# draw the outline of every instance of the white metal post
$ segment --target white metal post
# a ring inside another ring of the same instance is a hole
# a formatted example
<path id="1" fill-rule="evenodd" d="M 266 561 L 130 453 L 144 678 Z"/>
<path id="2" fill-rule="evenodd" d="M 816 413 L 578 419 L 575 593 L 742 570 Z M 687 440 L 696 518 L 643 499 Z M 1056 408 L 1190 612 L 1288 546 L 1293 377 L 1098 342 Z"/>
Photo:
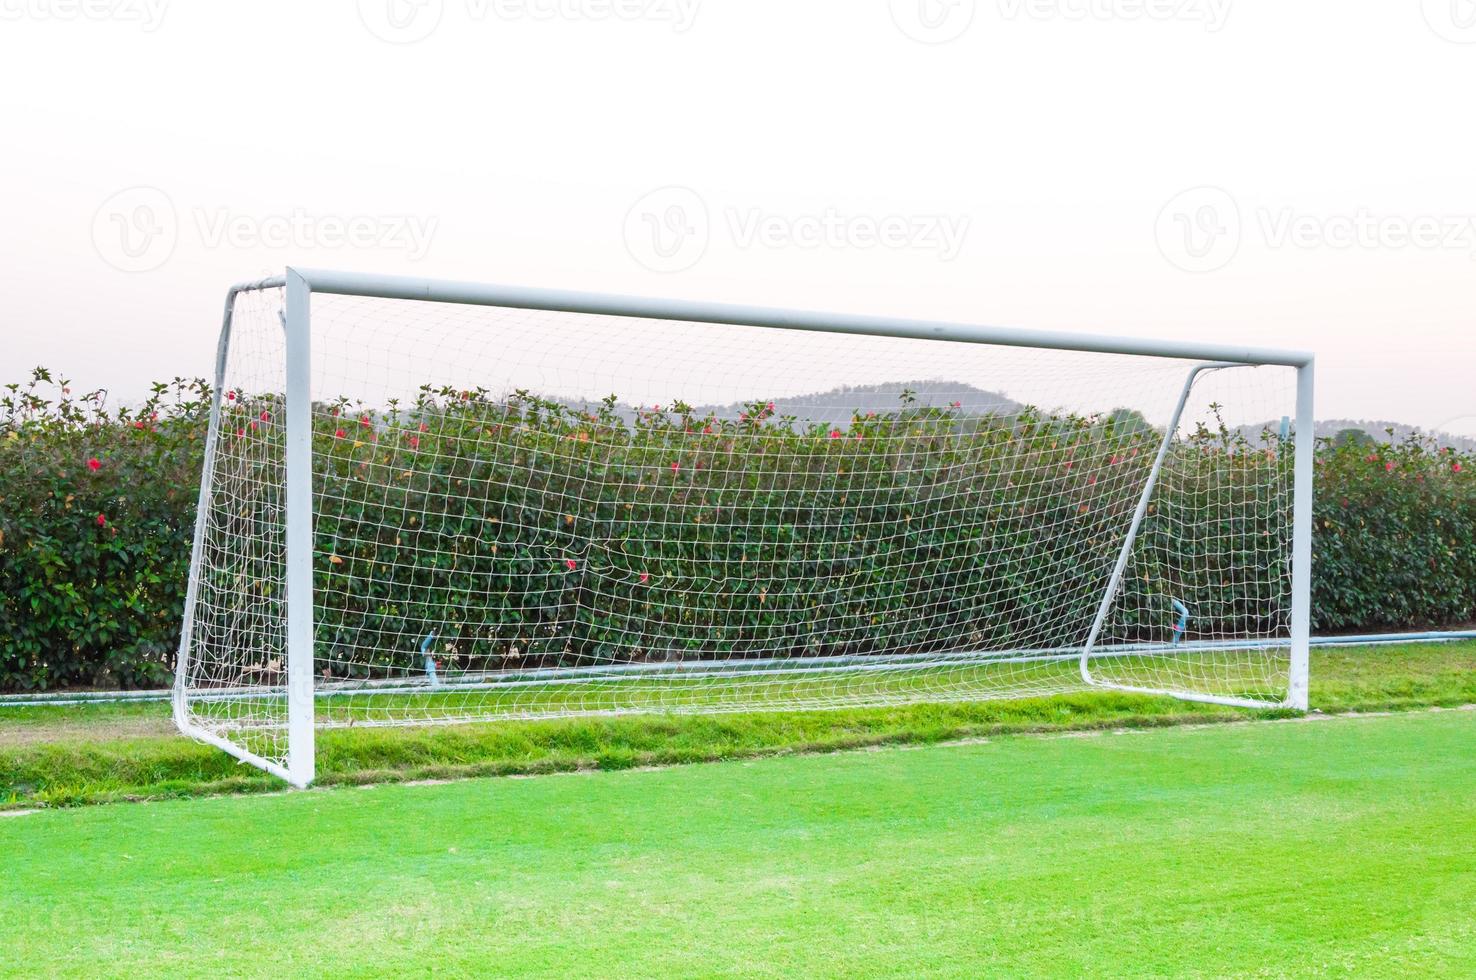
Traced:
<path id="1" fill-rule="evenodd" d="M 285 282 L 286 384 L 286 525 L 288 768 L 290 783 L 305 788 L 315 777 L 314 691 L 313 550 L 310 323 L 311 288 L 304 278 L 289 268 Z"/>
<path id="2" fill-rule="evenodd" d="M 1309 358 L 1298 370 L 1295 440 L 1293 519 L 1291 657 L 1287 706 L 1305 712 L 1309 707 L 1309 669 L 1314 459 L 1315 454 L 1314 385 L 1315 361 Z"/>

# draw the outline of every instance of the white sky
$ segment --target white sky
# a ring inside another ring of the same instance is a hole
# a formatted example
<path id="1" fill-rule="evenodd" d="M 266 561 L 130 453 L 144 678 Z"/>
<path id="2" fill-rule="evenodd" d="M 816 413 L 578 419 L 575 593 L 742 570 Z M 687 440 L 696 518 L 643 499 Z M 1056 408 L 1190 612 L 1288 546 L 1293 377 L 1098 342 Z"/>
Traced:
<path id="1" fill-rule="evenodd" d="M 336 3 L 194 0 L 0 0 L 0 188 L 0 380 L 18 380 L 37 362 L 134 398 L 151 378 L 208 374 L 225 287 L 293 264 L 616 292 L 1315 349 L 1319 355 L 1319 417 L 1378 417 L 1476 432 L 1476 126 L 1476 4 L 1469 0 L 830 0 L 365 0 Z M 341 244 L 343 225 L 359 223 L 366 242 Z"/>

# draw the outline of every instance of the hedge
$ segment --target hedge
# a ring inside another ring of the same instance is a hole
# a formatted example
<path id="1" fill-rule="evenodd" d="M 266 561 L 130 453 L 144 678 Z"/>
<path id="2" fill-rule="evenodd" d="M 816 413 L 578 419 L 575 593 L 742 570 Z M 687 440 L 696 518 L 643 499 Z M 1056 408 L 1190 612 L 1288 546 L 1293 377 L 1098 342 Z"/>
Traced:
<path id="1" fill-rule="evenodd" d="M 511 399 L 425 388 L 412 405 L 369 408 L 340 401 L 314 406 L 321 493 L 335 501 L 318 518 L 319 637 L 329 670 L 349 643 L 363 671 L 365 636 L 397 658 L 431 621 L 443 625 L 440 649 L 460 667 L 559 663 L 620 650 L 624 656 L 826 654 L 896 648 L 895 627 L 905 620 L 912 649 L 991 640 L 989 623 L 1024 622 L 1019 606 L 1051 611 L 1035 621 L 1042 641 L 1083 616 L 1113 537 L 1158 437 L 1128 415 L 1097 419 L 1032 415 L 1006 422 L 909 404 L 840 429 L 802 426 L 757 403 L 739 420 L 698 417 L 681 404 L 631 417 L 611 399 L 589 413 L 522 393 Z M 109 409 L 101 392 L 78 395 L 40 368 L 0 398 L 0 636 L 0 690 L 22 691 L 73 686 L 154 686 L 167 683 L 181 618 L 209 399 L 205 382 L 175 379 L 138 408 Z M 1451 626 L 1476 619 L 1476 460 L 1412 437 L 1398 445 L 1319 444 L 1314 548 L 1314 628 L 1340 631 Z M 1234 580 L 1227 567 L 1251 556 L 1217 554 L 1217 540 L 1265 541 L 1282 530 L 1269 504 L 1236 488 L 1290 473 L 1290 446 L 1251 442 L 1225 429 L 1198 432 L 1157 498 L 1116 627 L 1127 634 L 1160 629 L 1161 586 L 1177 555 L 1197 554 L 1203 580 L 1176 582 L 1193 604 L 1244 630 L 1266 629 L 1276 574 Z M 231 391 L 223 433 L 238 478 L 274 479 L 283 428 L 275 396 Z M 257 601 L 280 600 L 271 570 L 238 554 L 208 581 L 209 588 L 258 590 Z M 237 535 L 276 535 L 274 500 L 248 496 L 228 513 Z M 489 635 L 464 610 L 486 604 L 521 636 Z M 1187 539 L 1175 514 L 1218 515 L 1191 523 Z M 821 607 L 831 628 L 819 635 L 809 627 Z M 631 648 L 638 629 L 650 649 Z"/>

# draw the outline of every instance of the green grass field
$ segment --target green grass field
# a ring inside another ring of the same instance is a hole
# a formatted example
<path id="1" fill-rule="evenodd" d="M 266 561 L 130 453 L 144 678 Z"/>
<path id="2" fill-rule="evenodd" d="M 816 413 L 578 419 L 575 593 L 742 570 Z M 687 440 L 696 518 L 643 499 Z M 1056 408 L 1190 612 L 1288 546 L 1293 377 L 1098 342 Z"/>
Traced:
<path id="1" fill-rule="evenodd" d="M 0 820 L 0 852 L 6 855 L 0 968 L 13 973 L 246 975 L 335 974 L 632 976 L 1285 974 L 1470 975 L 1476 967 L 1476 711 L 1445 711 L 1057 737 L 1011 736 L 970 744 L 742 761 L 651 770 L 240 796 L 42 812 Z"/>
<path id="2" fill-rule="evenodd" d="M 1097 690 L 1047 698 L 817 711 L 713 715 L 654 715 L 464 725 L 433 728 L 336 729 L 319 733 L 319 785 L 336 785 L 663 765 L 899 744 L 925 744 L 1014 733 L 1055 732 L 1244 720 L 1278 715 Z M 166 704 L 155 703 L 106 706 L 0 708 L 0 810 L 279 789 L 280 782 L 215 750 L 175 735 Z M 1313 707 L 1324 712 L 1373 711 L 1476 704 L 1476 642 L 1314 650 L 1311 670 Z"/>

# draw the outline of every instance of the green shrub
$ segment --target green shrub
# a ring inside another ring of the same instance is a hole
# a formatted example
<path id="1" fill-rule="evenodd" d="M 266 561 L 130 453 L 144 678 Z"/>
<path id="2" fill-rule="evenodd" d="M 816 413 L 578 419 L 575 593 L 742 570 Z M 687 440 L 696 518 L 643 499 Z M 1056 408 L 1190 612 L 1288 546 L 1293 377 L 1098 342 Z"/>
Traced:
<path id="1" fill-rule="evenodd" d="M 696 416 L 683 404 L 626 418 L 611 398 L 590 414 L 522 393 L 510 400 L 427 387 L 412 404 L 368 407 L 341 400 L 315 406 L 318 508 L 317 633 L 330 672 L 349 643 L 362 672 L 368 645 L 399 665 L 431 622 L 443 629 L 438 647 L 455 667 L 546 665 L 604 656 L 828 654 L 897 648 L 890 632 L 905 609 L 913 650 L 998 641 L 996 624 L 1017 623 L 1009 642 L 1027 645 L 1060 637 L 1062 624 L 1089 621 L 1097 582 L 1153 453 L 1158 434 L 1131 419 L 1026 416 L 1006 421 L 911 405 L 837 429 L 802 426 L 756 403 L 740 421 Z M 199 381 L 157 385 L 143 407 L 109 411 L 100 392 L 79 397 L 42 369 L 0 399 L 0 690 L 166 683 L 178 638 L 208 409 L 208 387 Z M 1335 631 L 1448 625 L 1476 619 L 1476 464 L 1417 440 L 1381 447 L 1344 439 L 1318 449 L 1313 626 Z M 1114 628 L 1130 637 L 1159 638 L 1170 617 L 1164 583 L 1222 628 L 1261 632 L 1273 627 L 1286 556 L 1278 549 L 1238 553 L 1285 533 L 1279 509 L 1247 488 L 1290 475 L 1291 452 L 1274 439 L 1258 448 L 1222 427 L 1193 436 L 1166 476 L 1145 528 Z M 215 512 L 233 540 L 265 546 L 230 548 L 205 581 L 206 590 L 280 603 L 280 481 L 283 427 L 278 397 L 230 391 L 221 433 L 236 496 Z M 639 629 L 650 649 L 633 649 L 629 638 Z M 1039 636 L 1018 636 L 1019 623 L 1032 621 Z M 822 636 L 811 627 L 822 610 L 828 625 Z M 1260 574 L 1236 577 L 1232 568 L 1253 565 Z"/>
<path id="2" fill-rule="evenodd" d="M 28 384 L 8 384 L 0 401 L 0 659 L 0 689 L 21 691 L 69 686 L 157 686 L 169 682 L 179 629 L 208 403 L 204 383 L 184 381 L 155 385 L 150 399 L 137 409 L 108 410 L 104 391 L 75 396 L 67 383 L 38 368 Z"/>
<path id="3" fill-rule="evenodd" d="M 1399 443 L 1370 445 L 1351 442 L 1321 447 L 1317 462 L 1314 549 L 1313 605 L 1315 628 L 1338 632 L 1435 628 L 1476 621 L 1476 459 L 1416 437 Z"/>

